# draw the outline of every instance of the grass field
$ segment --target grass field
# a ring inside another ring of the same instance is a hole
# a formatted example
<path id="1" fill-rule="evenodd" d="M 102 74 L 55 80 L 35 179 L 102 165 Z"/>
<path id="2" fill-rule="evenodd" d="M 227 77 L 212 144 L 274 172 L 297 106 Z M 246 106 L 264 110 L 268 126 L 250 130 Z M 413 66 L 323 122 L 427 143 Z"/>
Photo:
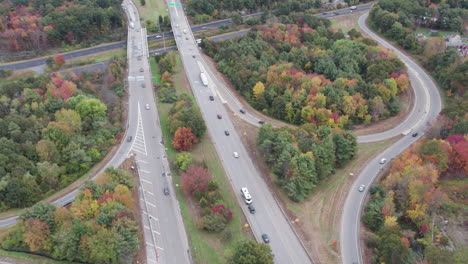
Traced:
<path id="1" fill-rule="evenodd" d="M 135 0 L 134 2 L 136 5 L 138 9 L 140 16 L 141 19 L 145 20 L 158 21 L 158 18 L 160 15 L 164 17 L 168 15 L 168 12 L 167 7 L 164 1 L 165 0 L 145 0 L 146 3 L 143 7 L 141 4 L 141 0 Z"/>
<path id="2" fill-rule="evenodd" d="M 193 204 L 185 198 L 181 189 L 176 187 L 177 195 L 181 209 L 182 216 L 187 230 L 191 246 L 192 254 L 196 263 L 205 263 L 209 264 L 226 263 L 226 258 L 232 255 L 233 247 L 237 241 L 251 237 L 250 230 L 243 227 L 245 220 L 225 173 L 209 135 L 205 135 L 202 141 L 193 149 L 192 153 L 198 162 L 205 161 L 213 179 L 217 181 L 223 198 L 224 204 L 232 210 L 233 214 L 233 218 L 226 228 L 231 233 L 232 237 L 230 240 L 222 239 L 224 233 L 213 233 L 202 230 L 197 227 L 197 222 L 198 216 Z M 171 104 L 158 103 L 158 110 L 160 117 L 162 129 L 167 148 L 167 154 L 170 159 L 174 159 L 177 152 L 170 146 L 172 138 L 168 131 L 166 122 Z M 175 88 L 178 94 L 183 93 L 191 93 L 187 88 L 187 83 L 180 59 L 177 60 L 176 73 L 173 77 Z M 153 76 L 153 83 L 159 83 L 159 75 L 155 61 L 151 59 L 151 69 Z M 176 176 L 173 179 L 176 186 L 180 183 L 180 178 Z"/>

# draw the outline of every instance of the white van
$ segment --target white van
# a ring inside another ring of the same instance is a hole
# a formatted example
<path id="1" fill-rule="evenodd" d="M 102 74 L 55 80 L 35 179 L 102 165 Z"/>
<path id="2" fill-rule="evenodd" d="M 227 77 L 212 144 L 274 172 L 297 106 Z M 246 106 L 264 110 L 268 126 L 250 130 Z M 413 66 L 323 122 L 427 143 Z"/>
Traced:
<path id="1" fill-rule="evenodd" d="M 247 188 L 246 187 L 242 187 L 241 190 L 241 194 L 243 197 L 246 204 L 251 204 L 252 202 L 252 198 Z"/>
<path id="2" fill-rule="evenodd" d="M 356 10 L 357 7 L 355 6 L 351 6 L 350 9 L 352 10 Z"/>

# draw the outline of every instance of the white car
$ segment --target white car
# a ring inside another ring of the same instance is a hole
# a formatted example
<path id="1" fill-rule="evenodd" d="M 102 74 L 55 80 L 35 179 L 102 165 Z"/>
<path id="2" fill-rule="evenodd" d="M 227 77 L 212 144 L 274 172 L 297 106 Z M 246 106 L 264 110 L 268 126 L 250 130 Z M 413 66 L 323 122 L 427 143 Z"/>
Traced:
<path id="1" fill-rule="evenodd" d="M 233 156 L 236 158 L 239 158 L 239 154 L 237 152 L 233 152 Z"/>
<path id="2" fill-rule="evenodd" d="M 386 163 L 387 159 L 386 158 L 382 158 L 379 163 L 382 164 Z"/>
<path id="3" fill-rule="evenodd" d="M 160 35 L 156 35 L 157 40 L 158 39 L 163 37 Z"/>
<path id="4" fill-rule="evenodd" d="M 360 185 L 358 189 L 360 191 L 358 192 L 363 192 L 365 189 L 365 185 Z"/>
<path id="5" fill-rule="evenodd" d="M 148 110 L 150 109 L 150 105 L 148 104 L 147 103 L 145 107 L 147 111 Z"/>

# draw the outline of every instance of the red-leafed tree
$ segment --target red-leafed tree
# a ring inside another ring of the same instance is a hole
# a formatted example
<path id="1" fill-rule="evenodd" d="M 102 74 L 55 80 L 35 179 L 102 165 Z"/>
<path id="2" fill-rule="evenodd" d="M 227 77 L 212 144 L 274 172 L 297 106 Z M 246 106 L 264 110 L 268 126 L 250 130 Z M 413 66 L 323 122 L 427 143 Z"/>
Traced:
<path id="1" fill-rule="evenodd" d="M 223 217 L 225 218 L 227 222 L 231 221 L 232 219 L 232 211 L 227 207 L 221 204 L 220 205 L 216 205 L 211 208 L 211 213 L 216 214 L 218 214 L 218 216 Z"/>
<path id="2" fill-rule="evenodd" d="M 57 68 L 59 68 L 65 63 L 65 59 L 63 55 L 59 54 L 58 54 L 54 56 L 54 63 Z"/>
<path id="3" fill-rule="evenodd" d="M 466 141 L 459 141 L 459 142 L 454 145 L 453 144 L 452 151 L 450 157 L 451 162 L 453 166 L 453 169 L 457 169 L 462 171 L 465 175 L 468 174 L 468 142 Z"/>
<path id="4" fill-rule="evenodd" d="M 205 193 L 208 189 L 208 185 L 211 181 L 211 177 L 208 170 L 199 165 L 190 165 L 186 171 L 186 172 L 182 173 L 180 177 L 181 177 L 181 186 L 183 190 L 186 195 L 195 195 Z"/>
<path id="5" fill-rule="evenodd" d="M 178 151 L 189 151 L 192 147 L 194 144 L 198 143 L 198 141 L 196 137 L 192 132 L 192 128 L 183 127 L 179 127 L 176 131 L 172 142 L 172 146 Z"/>

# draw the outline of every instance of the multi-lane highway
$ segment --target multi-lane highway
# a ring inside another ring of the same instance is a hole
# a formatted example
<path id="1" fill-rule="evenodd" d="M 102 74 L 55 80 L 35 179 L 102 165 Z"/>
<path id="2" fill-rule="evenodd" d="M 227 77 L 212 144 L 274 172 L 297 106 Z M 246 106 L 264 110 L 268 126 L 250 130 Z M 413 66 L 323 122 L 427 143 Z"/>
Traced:
<path id="1" fill-rule="evenodd" d="M 378 163 L 382 157 L 391 160 L 397 156 L 423 135 L 429 121 L 435 120 L 441 109 L 441 99 L 436 85 L 424 70 L 410 58 L 374 33 L 367 27 L 365 22 L 369 13 L 366 13 L 359 18 L 359 25 L 362 30 L 371 37 L 376 40 L 383 46 L 394 51 L 405 64 L 408 69 L 409 76 L 415 95 L 415 102 L 411 113 L 407 119 L 400 125 L 388 131 L 378 134 L 361 137 L 361 141 L 375 141 L 401 134 L 405 136 L 372 160 L 361 172 L 352 186 L 346 199 L 341 221 L 340 239 L 342 263 L 346 264 L 353 263 L 362 263 L 362 259 L 359 240 L 360 221 L 360 217 L 364 200 L 367 192 L 359 192 L 357 187 L 363 184 L 369 187 L 381 169 L 385 166 L 390 166 L 389 161 L 385 164 Z M 411 132 L 418 132 L 420 137 L 412 137 Z"/>
<path id="2" fill-rule="evenodd" d="M 146 263 L 177 264 L 190 263 L 189 248 L 188 241 L 181 216 L 179 206 L 172 188 L 172 179 L 169 166 L 165 152 L 165 147 L 162 143 L 162 135 L 152 87 L 150 68 L 148 58 L 146 31 L 140 25 L 139 15 L 135 6 L 130 0 L 123 0 L 123 8 L 129 20 L 127 53 L 128 59 L 128 85 L 129 89 L 128 120 L 126 136 L 115 155 L 106 166 L 118 167 L 122 162 L 130 156 L 134 157 L 136 161 L 136 169 L 139 175 L 139 189 L 147 259 Z M 79 190 L 74 190 L 52 203 L 58 206 L 62 206 L 71 202 Z M 0 220 L 0 228 L 16 223 L 16 217 Z M 169 188 L 169 196 L 163 193 L 163 188 Z M 131 136 L 131 140 L 127 139 Z"/>
<path id="3" fill-rule="evenodd" d="M 178 2 L 170 1 L 168 5 L 175 38 L 182 58 L 187 75 L 208 127 L 208 129 L 234 189 L 239 191 L 238 198 L 256 237 L 260 241 L 261 234 L 269 234 L 276 263 L 310 263 L 311 261 L 291 227 L 290 219 L 286 218 L 265 184 L 258 174 L 229 118 L 225 105 L 237 113 L 243 106 L 227 88 L 218 81 L 201 56 L 181 6 L 174 5 Z M 188 244 L 174 195 L 163 196 L 162 188 L 172 186 L 170 174 L 161 140 L 161 133 L 152 90 L 142 87 L 151 87 L 145 35 L 138 22 L 133 28 L 129 28 L 128 49 L 129 65 L 128 78 L 130 91 L 128 136 L 133 136 L 132 142 L 124 142 L 107 166 L 117 166 L 131 153 L 136 154 L 137 166 L 141 179 L 144 216 L 145 237 L 148 252 L 155 251 L 147 258 L 166 263 L 189 263 Z M 359 216 L 365 194 L 357 192 L 357 186 L 364 184 L 368 187 L 381 167 L 378 161 L 383 157 L 390 159 L 397 155 L 417 139 L 407 135 L 412 131 L 418 131 L 421 136 L 426 122 L 435 118 L 441 109 L 440 97 L 434 84 L 421 68 L 398 50 L 397 53 L 407 66 L 410 79 L 415 90 L 416 100 L 410 116 L 401 124 L 390 130 L 378 134 L 359 137 L 358 142 L 373 142 L 393 137 L 402 133 L 406 136 L 373 160 L 359 176 L 347 197 L 341 223 L 341 249 L 343 263 L 361 262 L 361 258 L 358 244 Z M 240 187 L 249 187 L 258 213 L 251 215 L 246 209 L 240 195 Z M 130 2 L 124 1 L 127 15 L 133 21 L 140 21 L 136 9 Z M 364 26 L 365 17 L 361 17 L 359 24 L 367 34 L 388 48 L 394 49 Z M 111 49 L 109 45 L 77 52 L 71 56 L 75 57 Z M 44 63 L 41 59 L 17 64 L 14 69 L 33 67 Z M 72 201 L 77 191 L 73 191 L 53 203 L 63 205 Z M 321 13 L 318 17 L 329 17 L 349 13 L 349 8 L 329 13 Z M 215 24 L 196 26 L 193 30 L 201 30 L 211 26 L 215 27 L 224 24 L 230 24 L 228 19 Z M 240 116 L 252 124 L 258 124 L 259 119 L 248 113 Z M 210 84 L 206 87 L 201 83 L 199 75 L 202 70 L 207 74 Z M 0 227 L 10 225 L 15 222 L 15 218 L 0 220 Z M 368 9 L 371 5 L 359 6 L 355 11 Z M 208 101 L 209 94 L 215 96 L 215 102 Z M 239 153 L 240 158 L 234 158 L 233 152 Z M 229 137 L 224 134 L 225 129 L 231 132 Z M 149 103 L 149 110 L 144 109 Z M 216 118 L 219 113 L 223 118 Z M 125 46 L 118 43 L 113 45 Z"/>
<path id="4" fill-rule="evenodd" d="M 183 10 L 178 1 L 168 1 L 169 10 L 173 31 L 186 73 L 194 94 L 205 120 L 210 135 L 230 181 L 237 195 L 238 200 L 251 226 L 256 238 L 260 243 L 262 234 L 267 234 L 271 240 L 270 245 L 275 257 L 275 263 L 312 263 L 310 259 L 290 225 L 291 219 L 287 219 L 276 202 L 265 183 L 257 171 L 241 141 L 239 135 L 244 131 L 236 131 L 228 113 L 223 103 L 225 99 L 220 96 L 218 92 L 220 84 L 215 79 L 209 70 L 201 55 Z M 252 195 L 256 213 L 251 215 L 241 197 L 241 187 L 247 187 Z M 208 86 L 203 85 L 200 78 L 200 72 L 205 72 L 208 77 Z M 215 96 L 215 101 L 209 101 L 209 96 Z M 239 158 L 234 157 L 234 152 L 238 152 Z M 229 136 L 224 135 L 226 130 L 230 132 Z M 220 120 L 216 115 L 222 116 Z"/>

